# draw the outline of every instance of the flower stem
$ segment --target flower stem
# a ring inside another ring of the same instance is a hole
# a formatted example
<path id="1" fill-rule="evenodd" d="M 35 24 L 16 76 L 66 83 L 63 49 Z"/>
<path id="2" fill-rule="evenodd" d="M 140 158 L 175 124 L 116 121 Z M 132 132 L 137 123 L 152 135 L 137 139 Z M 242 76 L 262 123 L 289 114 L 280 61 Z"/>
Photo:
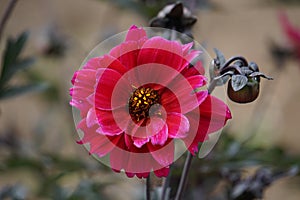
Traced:
<path id="1" fill-rule="evenodd" d="M 151 200 L 151 186 L 150 173 L 146 180 L 146 200 Z"/>
<path id="2" fill-rule="evenodd" d="M 18 0 L 11 0 L 9 3 L 9 4 L 4 12 L 2 19 L 1 17 L 0 26 L 0 41 L 6 24 L 9 18 L 9 17 L 13 10 Z"/>
<path id="3" fill-rule="evenodd" d="M 167 199 L 166 197 L 167 191 L 169 187 L 171 177 L 172 169 L 172 165 L 170 165 L 170 171 L 167 177 L 165 178 L 164 178 L 163 182 L 162 193 L 161 200 L 165 200 Z"/>
<path id="4" fill-rule="evenodd" d="M 189 151 L 187 154 L 187 155 L 181 177 L 179 185 L 177 191 L 176 195 L 175 200 L 180 200 L 184 189 L 186 184 L 186 182 L 188 175 L 192 160 L 193 156 Z"/>
<path id="5" fill-rule="evenodd" d="M 243 66 L 248 66 L 248 62 L 247 61 L 244 57 L 240 56 L 235 56 L 227 60 L 225 64 L 222 66 L 223 69 L 227 67 L 232 63 L 239 60 L 240 61 L 245 65 Z"/>
<path id="6" fill-rule="evenodd" d="M 187 157 L 185 161 L 184 167 L 182 172 L 179 185 L 177 191 L 176 195 L 175 200 L 181 200 L 181 197 L 186 184 L 187 176 L 188 178 L 189 169 L 190 169 L 193 157 L 193 156 L 188 150 L 187 155 Z M 208 93 L 211 94 L 215 88 L 216 86 L 216 80 L 213 79 L 210 83 L 208 87 Z"/>
<path id="7" fill-rule="evenodd" d="M 215 88 L 217 83 L 217 80 L 213 79 L 210 83 L 208 87 L 208 92 L 210 95 Z"/>

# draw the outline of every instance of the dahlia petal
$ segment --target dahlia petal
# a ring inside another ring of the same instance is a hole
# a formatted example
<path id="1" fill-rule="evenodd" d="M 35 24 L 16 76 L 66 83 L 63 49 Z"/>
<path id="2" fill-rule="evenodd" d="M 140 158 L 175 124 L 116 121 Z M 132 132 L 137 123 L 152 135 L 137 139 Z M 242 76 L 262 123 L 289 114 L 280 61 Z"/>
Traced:
<path id="1" fill-rule="evenodd" d="M 160 118 L 161 117 L 152 116 L 149 121 L 149 125 L 148 123 L 146 127 L 147 135 L 149 137 L 153 136 L 157 134 L 164 129 L 165 124 L 166 126 L 166 121 L 165 123 L 164 119 Z"/>
<path id="2" fill-rule="evenodd" d="M 70 88 L 69 91 L 69 95 L 72 96 L 73 96 L 73 88 Z"/>
<path id="3" fill-rule="evenodd" d="M 102 157 L 106 155 L 114 149 L 120 138 L 121 137 L 114 137 L 114 138 L 110 140 L 105 136 L 101 136 L 101 135 L 97 137 L 91 142 L 90 143 L 90 149 L 89 153 L 92 154 L 96 154 L 100 157 Z"/>
<path id="4" fill-rule="evenodd" d="M 87 129 L 86 122 L 86 118 L 84 118 L 78 122 L 76 126 L 76 129 L 84 129 L 86 127 Z"/>
<path id="5" fill-rule="evenodd" d="M 148 138 L 141 138 L 133 137 L 134 145 L 138 148 L 140 148 L 145 144 L 151 140 Z"/>
<path id="6" fill-rule="evenodd" d="M 190 67 L 185 67 L 183 71 L 180 73 L 186 78 L 187 78 L 191 76 L 198 75 L 203 75 L 205 74 L 205 70 L 204 69 L 201 61 L 196 62 L 194 65 L 193 65 Z"/>
<path id="7" fill-rule="evenodd" d="M 229 109 L 226 104 L 214 96 L 208 95 L 206 99 L 200 104 L 199 108 L 197 108 L 191 112 L 186 114 L 187 117 L 190 123 L 190 130 L 187 137 L 183 139 L 186 145 L 189 149 L 193 155 L 198 150 L 198 143 L 203 142 L 208 138 L 209 134 L 217 131 L 224 127 L 228 119 L 231 119 L 231 114 Z"/>
<path id="8" fill-rule="evenodd" d="M 78 72 L 79 71 L 75 71 L 75 72 L 71 80 L 71 83 L 74 85 Z"/>
<path id="9" fill-rule="evenodd" d="M 129 178 L 133 178 L 135 175 L 135 173 L 133 173 L 125 172 L 126 176 Z"/>
<path id="10" fill-rule="evenodd" d="M 121 74 L 116 71 L 112 69 L 99 69 L 97 72 L 97 76 L 98 84 L 96 89 L 95 98 L 95 104 L 96 108 L 104 110 L 112 110 L 126 105 L 128 100 L 128 96 L 130 95 L 132 89 L 129 83 L 124 78 L 123 79 Z"/>
<path id="11" fill-rule="evenodd" d="M 184 56 L 188 54 L 189 50 L 192 48 L 194 43 L 192 42 L 182 45 L 182 49 L 183 53 Z"/>
<path id="12" fill-rule="evenodd" d="M 93 90 L 91 88 L 79 86 L 74 86 L 72 89 L 72 97 L 73 99 L 86 101 L 86 98 L 90 95 L 92 94 Z"/>
<path id="13" fill-rule="evenodd" d="M 149 63 L 147 64 L 141 65 L 133 69 L 128 73 L 126 75 L 126 79 L 130 81 L 130 84 L 136 86 L 134 87 L 138 87 L 144 85 L 153 83 L 154 87 L 153 89 L 158 90 L 163 88 L 167 85 L 180 73 L 174 69 L 159 63 Z M 148 57 L 153 57 L 152 56 L 151 52 L 148 56 L 147 54 Z"/>
<path id="14" fill-rule="evenodd" d="M 227 121 L 227 120 L 232 118 L 231 113 L 227 105 L 222 101 L 216 97 L 209 95 L 208 95 L 204 102 L 199 107 L 201 114 L 200 122 L 203 121 L 209 125 L 207 133 L 212 133 L 219 130 L 219 129 L 223 128 Z"/>
<path id="15" fill-rule="evenodd" d="M 75 88 L 78 87 L 86 88 L 87 89 L 93 91 L 95 83 L 96 71 L 92 69 L 84 69 L 77 71 L 76 76 L 73 81 L 75 83 L 73 84 Z"/>
<path id="16" fill-rule="evenodd" d="M 103 135 L 103 131 L 101 127 L 98 127 L 96 130 L 96 132 Z"/>
<path id="17" fill-rule="evenodd" d="M 169 167 L 165 167 L 158 170 L 155 170 L 154 172 L 156 176 L 160 178 L 163 177 L 167 177 L 169 173 L 170 169 Z"/>
<path id="18" fill-rule="evenodd" d="M 119 60 L 114 57 L 110 55 L 104 55 L 104 57 L 103 55 L 99 61 L 100 64 L 102 68 L 107 68 L 112 69 L 120 73 L 121 74 L 122 74 L 126 73 L 127 69 Z"/>
<path id="19" fill-rule="evenodd" d="M 80 121 L 77 125 L 77 128 L 82 130 L 84 133 L 83 137 L 76 143 L 81 144 L 89 143 L 90 145 L 90 153 L 95 153 L 99 156 L 101 157 L 105 155 L 111 151 L 115 146 L 115 145 L 118 141 L 120 139 L 116 137 L 113 141 L 110 140 L 105 136 L 99 134 L 95 131 L 97 127 L 98 126 L 94 126 L 90 128 L 88 128 L 86 124 L 87 124 L 85 117 L 84 119 Z"/>
<path id="20" fill-rule="evenodd" d="M 99 110 L 101 109 L 96 110 L 97 119 L 102 131 L 102 134 L 112 136 L 121 134 L 125 130 L 130 119 L 130 117 L 127 112 L 125 108 L 121 108 L 111 111 Z"/>
<path id="21" fill-rule="evenodd" d="M 140 65 L 146 64 L 153 63 L 163 64 L 164 65 L 172 68 L 179 72 L 183 69 L 181 63 L 182 63 L 183 55 L 182 48 L 180 44 L 178 42 L 174 41 L 170 41 L 160 37 L 153 37 L 146 41 L 142 47 L 140 51 L 138 56 L 138 60 L 137 64 Z"/>
<path id="22" fill-rule="evenodd" d="M 80 110 L 80 115 L 83 119 L 85 117 L 87 113 L 91 106 L 88 102 L 80 99 L 79 100 L 75 99 L 73 99 L 70 101 L 70 105 Z"/>
<path id="23" fill-rule="evenodd" d="M 89 128 L 96 124 L 97 124 L 98 120 L 97 119 L 96 113 L 94 108 L 90 108 L 87 114 L 86 120 L 87 124 L 88 129 Z"/>
<path id="24" fill-rule="evenodd" d="M 150 172 L 146 172 L 148 173 L 136 173 L 136 176 L 141 179 L 143 178 L 147 178 L 149 176 Z"/>
<path id="25" fill-rule="evenodd" d="M 87 101 L 86 98 L 91 95 L 94 91 L 95 79 L 96 72 L 95 70 L 87 69 L 84 69 L 77 71 L 74 76 L 72 81 L 74 85 L 75 86 L 71 89 L 72 99 L 69 105 L 71 105 L 77 108 L 81 111 L 81 116 L 84 117 L 87 113 L 91 106 Z"/>
<path id="26" fill-rule="evenodd" d="M 147 48 L 154 49 L 158 49 L 168 51 L 170 51 L 178 55 L 183 55 L 182 48 L 179 42 L 175 41 L 171 41 L 158 36 L 157 36 L 149 39 L 145 42 L 142 48 L 143 49 L 149 49 Z"/>
<path id="27" fill-rule="evenodd" d="M 110 162 L 112 169 L 120 171 L 120 170 L 124 169 L 126 173 L 135 174 L 139 177 L 140 176 L 145 176 L 150 172 L 152 167 L 153 167 L 153 159 L 150 153 L 143 154 L 139 149 L 127 149 L 127 147 L 122 138 L 119 142 L 116 148 L 113 149 L 110 154 Z M 140 175 L 139 176 L 136 174 L 140 173 Z"/>
<path id="28" fill-rule="evenodd" d="M 206 74 L 205 73 L 205 69 L 204 69 L 202 61 L 200 61 L 196 62 L 196 64 L 194 66 L 194 68 L 196 68 L 198 72 L 202 75 Z"/>
<path id="29" fill-rule="evenodd" d="M 125 42 L 126 41 L 137 41 L 146 37 L 147 37 L 146 32 L 143 28 L 138 28 L 138 27 L 134 25 L 132 26 L 131 26 L 126 36 Z"/>
<path id="30" fill-rule="evenodd" d="M 159 132 L 151 137 L 151 143 L 154 145 L 162 145 L 160 146 L 164 145 L 168 138 L 168 127 L 166 123 Z"/>
<path id="31" fill-rule="evenodd" d="M 208 95 L 208 91 L 206 90 L 198 92 L 196 94 L 199 104 L 200 104 L 205 100 Z"/>
<path id="32" fill-rule="evenodd" d="M 143 119 L 141 120 L 137 123 L 131 120 L 129 120 L 129 122 L 125 132 L 126 132 L 126 134 L 131 136 L 132 140 L 137 139 L 143 139 L 148 138 L 147 135 L 145 127 L 141 126 L 144 122 L 145 120 Z"/>
<path id="33" fill-rule="evenodd" d="M 187 67 L 191 64 L 193 60 L 199 56 L 202 52 L 198 50 L 193 50 L 183 57 L 184 59 L 183 58 L 182 68 Z"/>
<path id="34" fill-rule="evenodd" d="M 186 78 L 184 78 L 180 77 L 173 80 L 171 84 L 168 85 L 168 90 L 162 93 L 161 100 L 162 98 L 162 104 L 166 110 L 170 109 L 167 107 L 172 107 L 173 102 L 177 99 L 179 102 L 181 110 L 181 113 L 185 114 L 185 113 L 189 112 L 194 109 L 201 104 L 208 94 L 207 91 L 202 91 L 195 93 L 194 90 L 198 88 L 203 86 L 206 82 L 206 78 L 204 76 L 200 75 L 197 75 Z M 174 94 L 170 93 L 172 91 Z"/>
<path id="35" fill-rule="evenodd" d="M 169 140 L 168 139 L 169 143 L 166 143 L 166 145 L 162 147 L 158 145 L 155 146 L 150 143 L 147 143 L 147 145 L 153 157 L 162 167 L 166 167 L 171 165 L 174 161 L 174 149 L 175 149 L 174 145 L 174 141 L 173 140 Z"/>
<path id="36" fill-rule="evenodd" d="M 132 144 L 133 142 L 130 136 L 126 134 L 124 134 L 124 138 L 125 144 L 126 145 L 128 149 L 132 148 Z"/>
<path id="37" fill-rule="evenodd" d="M 189 131 L 189 127 L 190 125 L 188 119 L 183 115 L 179 113 L 168 113 L 167 120 L 168 130 L 168 134 L 169 138 L 183 138 L 187 136 L 187 132 Z"/>
<path id="38" fill-rule="evenodd" d="M 126 67 L 127 70 L 129 70 L 136 66 L 137 62 L 137 57 L 139 50 L 139 42 L 135 41 L 126 41 L 128 42 L 124 42 L 117 46 L 112 49 L 109 54 L 115 58 L 122 63 L 122 65 Z"/>
<path id="39" fill-rule="evenodd" d="M 127 153 L 119 148 L 116 148 L 112 150 L 110 154 L 110 160 L 111 168 L 119 171 L 125 168 L 127 168 L 127 165 L 129 161 L 129 153 Z M 134 174 L 125 170 L 125 172 L 130 173 L 128 177 L 133 177 L 134 175 Z"/>
<path id="40" fill-rule="evenodd" d="M 99 65 L 99 60 L 102 58 L 98 57 L 94 57 L 96 58 L 92 58 L 87 61 L 83 67 L 83 69 L 90 69 L 95 70 L 101 67 L 100 63 Z"/>
<path id="41" fill-rule="evenodd" d="M 86 100 L 90 105 L 94 105 L 95 103 L 95 93 L 90 94 L 87 98 L 86 96 Z"/>

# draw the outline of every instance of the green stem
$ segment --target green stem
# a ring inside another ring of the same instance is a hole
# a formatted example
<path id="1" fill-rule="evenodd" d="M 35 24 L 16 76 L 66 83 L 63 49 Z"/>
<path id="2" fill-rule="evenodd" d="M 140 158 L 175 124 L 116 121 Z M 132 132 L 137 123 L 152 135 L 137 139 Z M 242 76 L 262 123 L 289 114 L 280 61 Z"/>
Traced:
<path id="1" fill-rule="evenodd" d="M 177 191 L 176 195 L 175 200 L 181 200 L 182 194 L 184 190 L 186 183 L 190 167 L 191 167 L 192 159 L 193 159 L 193 155 L 188 151 L 184 166 L 183 171 L 181 175 L 180 182 Z M 210 83 L 208 87 L 208 93 L 211 94 L 215 88 L 216 87 L 216 83 L 217 81 L 213 79 Z"/>
<path id="2" fill-rule="evenodd" d="M 147 200 L 151 200 L 151 186 L 150 173 L 146 180 L 146 198 Z"/>
<path id="3" fill-rule="evenodd" d="M 181 177 L 179 185 L 177 191 L 176 195 L 175 200 L 181 200 L 181 199 L 183 192 L 183 191 L 185 187 L 189 171 L 190 167 L 192 162 L 193 156 L 189 151 L 187 154 L 187 155 Z"/>
<path id="4" fill-rule="evenodd" d="M 172 169 L 172 165 L 170 165 L 170 171 L 167 177 L 165 178 L 164 178 L 163 182 L 162 193 L 161 200 L 166 200 L 166 197 L 167 191 L 169 187 L 171 177 Z"/>

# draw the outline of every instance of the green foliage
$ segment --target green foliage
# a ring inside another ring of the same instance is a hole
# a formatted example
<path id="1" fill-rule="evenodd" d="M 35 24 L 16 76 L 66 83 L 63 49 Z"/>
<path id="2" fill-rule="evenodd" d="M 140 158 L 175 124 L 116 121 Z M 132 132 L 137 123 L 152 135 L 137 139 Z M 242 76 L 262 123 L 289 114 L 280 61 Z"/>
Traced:
<path id="1" fill-rule="evenodd" d="M 46 84 L 32 83 L 25 85 L 13 86 L 9 84 L 10 81 L 17 72 L 24 70 L 30 67 L 35 61 L 33 57 L 21 58 L 21 54 L 24 49 L 24 47 L 28 38 L 28 33 L 24 32 L 19 36 L 15 39 L 11 38 L 8 39 L 5 50 L 2 56 L 2 68 L 0 78 L 0 100 L 6 98 L 13 97 L 27 92 L 34 91 L 39 91 L 44 89 L 48 86 Z"/>

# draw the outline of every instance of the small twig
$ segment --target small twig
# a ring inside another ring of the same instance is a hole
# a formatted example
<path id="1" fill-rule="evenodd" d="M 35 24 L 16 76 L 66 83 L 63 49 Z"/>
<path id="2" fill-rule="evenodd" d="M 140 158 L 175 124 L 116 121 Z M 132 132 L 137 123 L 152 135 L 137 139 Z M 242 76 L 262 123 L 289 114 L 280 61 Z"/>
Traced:
<path id="1" fill-rule="evenodd" d="M 146 198 L 147 200 L 151 200 L 151 186 L 150 173 L 146 180 Z"/>
<path id="2" fill-rule="evenodd" d="M 9 4 L 4 12 L 4 14 L 2 18 L 1 17 L 0 26 L 0 41 L 6 24 L 16 4 L 18 0 L 11 0 L 9 3 Z"/>

